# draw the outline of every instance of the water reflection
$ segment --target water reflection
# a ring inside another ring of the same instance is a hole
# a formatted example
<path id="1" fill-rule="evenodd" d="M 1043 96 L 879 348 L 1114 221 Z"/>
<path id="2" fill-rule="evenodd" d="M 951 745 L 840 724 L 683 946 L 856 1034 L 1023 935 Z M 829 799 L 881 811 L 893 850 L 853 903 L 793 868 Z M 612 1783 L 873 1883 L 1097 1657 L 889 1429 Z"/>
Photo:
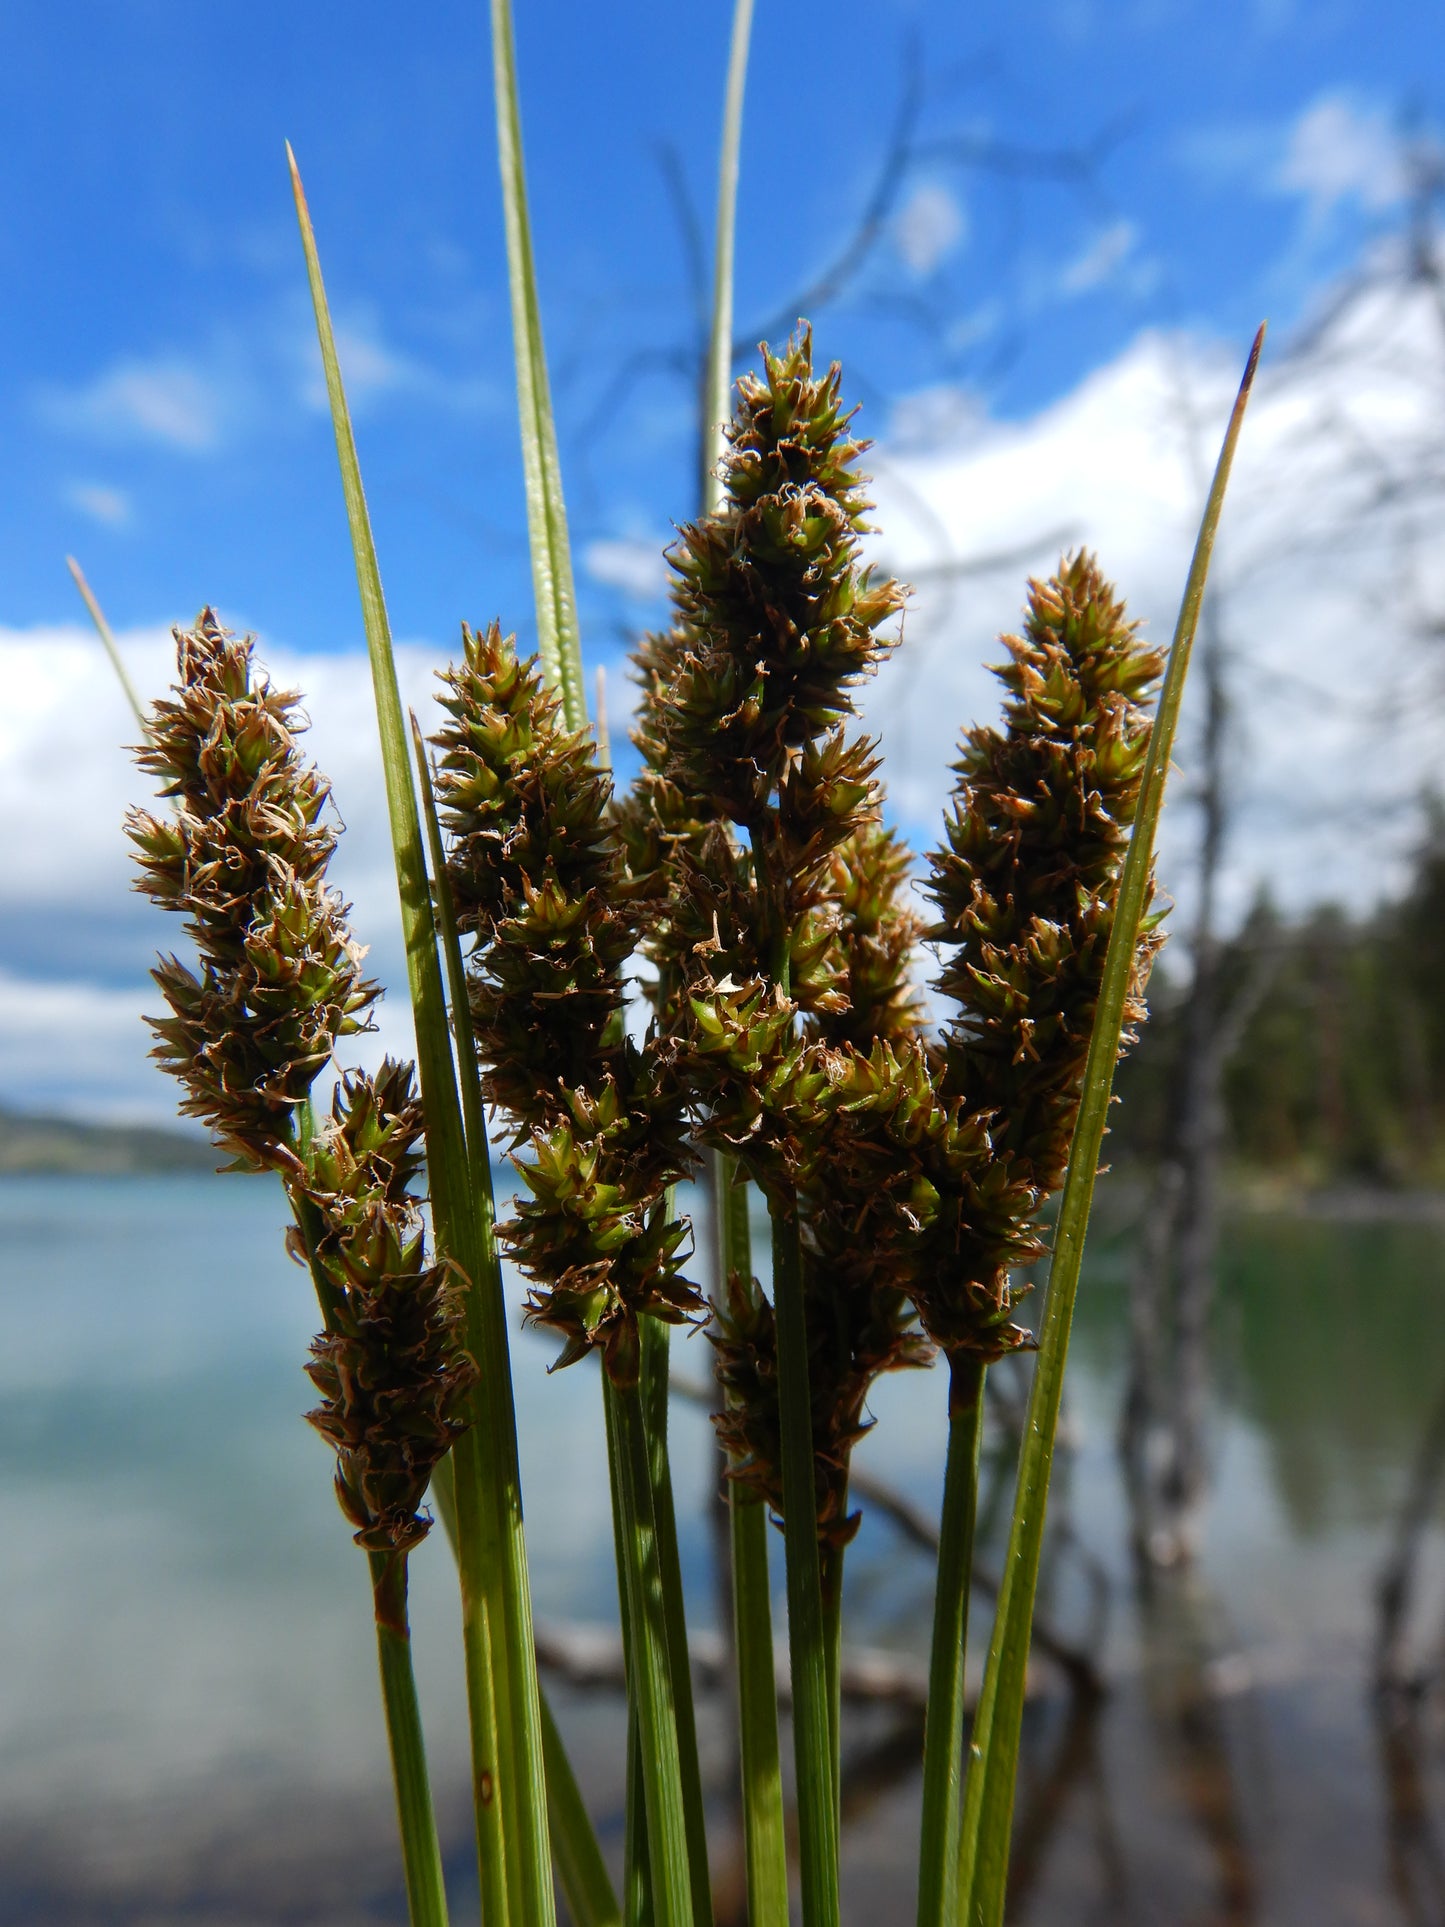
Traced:
<path id="1" fill-rule="evenodd" d="M 202 1180 L 93 1184 L 31 1180 L 0 1183 L 0 1604 L 8 1664 L 0 1670 L 0 1927 L 12 1922 L 388 1922 L 402 1919 L 363 1576 L 331 1501 L 324 1451 L 299 1422 L 311 1315 L 303 1280 L 279 1255 L 277 1201 L 256 1184 Z M 1196 1574 L 1141 1572 L 1129 1556 L 1129 1507 L 1113 1451 L 1127 1332 L 1128 1241 L 1096 1240 L 1081 1302 L 1069 1396 L 1070 1448 L 1056 1491 L 1044 1602 L 1060 1647 L 1098 1658 L 1109 1690 L 1093 1697 L 1043 1654 L 1026 1723 L 1011 1919 L 1023 1927 L 1445 1922 L 1445 1536 L 1434 1426 L 1444 1435 L 1445 1240 L 1434 1227 L 1272 1221 L 1233 1226 L 1222 1254 L 1214 1504 Z M 546 1378 L 547 1345 L 517 1343 L 529 1529 L 541 1617 L 611 1624 L 616 1612 L 595 1382 L 583 1370 Z M 914 1708 L 876 1703 L 848 1710 L 846 1885 L 856 1923 L 911 1920 L 921 1728 Z M 439 1548 L 416 1562 L 417 1653 L 459 1918 L 469 1908 L 466 1751 L 452 1584 Z M 864 1496 L 865 1525 L 849 1557 L 852 1635 L 916 1660 L 927 1650 L 931 1570 L 926 1548 Z M 858 1464 L 936 1514 L 943 1430 L 941 1382 L 884 1383 Z M 672 1438 L 691 1611 L 699 1629 L 717 1625 L 714 1537 L 705 1500 L 717 1481 L 705 1420 L 678 1404 Z M 559 1693 L 559 1711 L 609 1847 L 621 1847 L 615 1776 L 622 1726 L 615 1696 Z M 1004 1450 L 1023 1388 L 999 1375 L 982 1562 L 998 1567 L 1010 1495 Z M 731 1754 L 723 1702 L 702 1708 L 720 1884 L 734 1837 Z M 990 1602 L 974 1602 L 975 1673 Z M 704 1354 L 678 1345 L 680 1368 L 703 1377 Z"/>

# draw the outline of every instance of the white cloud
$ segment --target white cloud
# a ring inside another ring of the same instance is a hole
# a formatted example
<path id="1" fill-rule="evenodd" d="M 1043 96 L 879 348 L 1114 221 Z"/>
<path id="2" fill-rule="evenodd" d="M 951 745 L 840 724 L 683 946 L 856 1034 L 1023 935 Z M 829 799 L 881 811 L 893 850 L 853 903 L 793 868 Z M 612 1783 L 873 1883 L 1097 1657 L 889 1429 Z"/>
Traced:
<path id="1" fill-rule="evenodd" d="M 1367 105 L 1348 93 L 1331 93 L 1314 101 L 1292 124 L 1272 183 L 1279 191 L 1304 197 L 1318 215 L 1327 213 L 1344 200 L 1354 200 L 1366 209 L 1378 211 L 1399 202 L 1408 190 L 1404 151 L 1399 132 L 1385 112 Z"/>
<path id="2" fill-rule="evenodd" d="M 226 409 L 223 394 L 212 373 L 181 357 L 160 357 L 152 360 L 126 359 L 87 383 L 71 388 L 52 387 L 40 397 L 42 413 L 57 427 L 84 438 L 116 443 L 157 442 L 189 454 L 210 453 L 220 439 Z"/>
<path id="3" fill-rule="evenodd" d="M 127 491 L 105 484 L 89 482 L 75 482 L 65 490 L 65 500 L 69 505 L 105 527 L 118 528 L 126 526 L 132 519 L 132 503 Z"/>
<path id="4" fill-rule="evenodd" d="M 1422 471 L 1445 442 L 1445 339 L 1424 295 L 1404 298 L 1399 277 L 1338 315 L 1306 354 L 1268 359 L 1246 429 L 1214 574 L 1239 697 L 1238 785 L 1228 880 L 1230 913 L 1239 914 L 1260 879 L 1290 906 L 1329 896 L 1370 901 L 1398 881 L 1417 788 L 1437 772 L 1439 721 L 1401 603 L 1402 556 L 1425 554 L 1417 586 L 1429 607 L 1445 608 L 1445 566 L 1409 540 L 1440 515 L 1441 495 L 1412 504 L 1399 482 Z M 1051 568 L 1060 541 L 1089 541 L 1157 638 L 1170 634 L 1206 476 L 1233 391 L 1243 347 L 1149 333 L 1047 410 L 1012 424 L 954 413 L 946 437 L 883 440 L 877 466 L 878 550 L 918 590 L 901 647 L 867 697 L 867 722 L 882 733 L 894 806 L 921 848 L 936 839 L 960 726 L 998 713 L 996 635 L 1017 625 L 1025 573 Z M 0 1099 L 167 1116 L 175 1094 L 146 1063 L 144 956 L 181 938 L 177 926 L 132 895 L 121 817 L 147 790 L 121 746 L 136 732 L 93 636 L 80 625 L 0 631 L 0 819 L 9 829 L 0 857 Z M 266 642 L 257 651 L 279 681 L 303 688 L 314 726 L 307 747 L 334 782 L 337 810 L 347 825 L 334 868 L 375 973 L 392 986 L 378 1038 L 363 1040 L 352 1061 L 372 1061 L 383 1047 L 408 1050 L 408 1017 L 384 797 L 364 654 L 309 655 Z M 585 557 L 594 575 L 644 597 L 662 587 L 661 541 L 598 543 Z M 1160 873 L 1186 902 L 1194 739 L 1185 729 Z M 171 640 L 156 627 L 119 638 L 136 685 L 154 693 L 170 679 Z M 424 712 L 440 650 L 413 643 L 398 650 L 405 697 Z M 622 742 L 632 690 L 620 675 L 609 690 L 613 742 Z M 952 585 L 937 565 L 961 559 L 970 571 Z M 914 411 L 942 416 L 937 396 Z"/>
<path id="5" fill-rule="evenodd" d="M 0 1102 L 55 1105 L 96 1115 L 174 1115 L 175 1090 L 146 1060 L 150 1041 L 137 1013 L 156 1006 L 140 960 L 156 948 L 187 948 L 177 923 L 136 899 L 123 821 L 127 805 L 150 803 L 149 787 L 123 746 L 135 740 L 135 724 L 93 635 L 79 624 L 0 630 L 0 681 L 8 697 L 0 712 L 0 820 L 14 827 L 0 855 L 0 916 L 10 957 L 23 934 L 26 967 L 11 966 L 0 979 Z M 256 652 L 278 685 L 302 688 L 313 726 L 303 743 L 333 783 L 336 810 L 344 825 L 332 878 L 353 904 L 353 926 L 371 951 L 367 966 L 392 989 L 380 1008 L 378 1035 L 357 1039 L 347 1062 L 374 1062 L 384 1049 L 410 1053 L 410 1026 L 386 808 L 366 661 L 362 653 L 307 655 L 262 641 Z M 123 633 L 117 638 L 132 679 L 146 698 L 164 689 L 175 669 L 170 632 L 155 628 Z M 396 651 L 404 698 L 425 716 L 442 651 L 404 644 Z M 123 931 L 124 983 L 115 983 L 114 935 Z"/>
<path id="6" fill-rule="evenodd" d="M 1400 480 L 1431 471 L 1432 451 L 1444 437 L 1445 339 L 1423 293 L 1408 298 L 1395 289 L 1355 306 L 1300 360 L 1268 360 L 1246 428 L 1213 577 L 1240 698 L 1238 787 L 1228 883 L 1229 913 L 1239 915 L 1261 880 L 1290 906 L 1325 898 L 1371 901 L 1400 881 L 1419 789 L 1438 772 L 1439 709 L 1430 702 L 1430 670 L 1412 637 L 1404 554 L 1434 575 L 1415 584 L 1427 606 L 1445 606 L 1445 571 L 1420 540 L 1445 491 L 1412 506 Z M 1148 333 L 1057 404 L 1023 423 L 994 424 L 948 449 L 904 450 L 884 441 L 875 490 L 881 554 L 919 588 L 903 641 L 867 700 L 866 719 L 883 737 L 894 807 L 919 838 L 935 841 L 960 726 L 998 713 L 999 689 L 983 665 L 997 659 L 996 635 L 1018 625 L 1025 573 L 1050 569 L 1063 531 L 1092 546 L 1156 638 L 1171 634 L 1203 493 L 1242 357 L 1213 343 Z M 1182 903 L 1188 900 L 1192 740 L 1186 731 L 1165 839 L 1164 879 Z M 976 568 L 951 584 L 938 565 L 995 556 L 1008 562 Z"/>
<path id="7" fill-rule="evenodd" d="M 668 545 L 668 537 L 595 539 L 584 549 L 583 562 L 588 575 L 597 583 L 617 589 L 634 600 L 641 602 L 655 601 L 665 593 L 668 575 L 664 552 Z"/>
<path id="8" fill-rule="evenodd" d="M 895 219 L 894 238 L 898 253 L 907 267 L 918 276 L 929 275 L 968 238 L 968 224 L 965 210 L 954 193 L 940 182 L 924 182 L 917 184 Z"/>
<path id="9" fill-rule="evenodd" d="M 1132 221 L 1119 219 L 1097 232 L 1072 262 L 1062 270 L 1059 287 L 1067 294 L 1081 296 L 1113 281 L 1133 255 L 1138 239 L 1138 229 Z"/>

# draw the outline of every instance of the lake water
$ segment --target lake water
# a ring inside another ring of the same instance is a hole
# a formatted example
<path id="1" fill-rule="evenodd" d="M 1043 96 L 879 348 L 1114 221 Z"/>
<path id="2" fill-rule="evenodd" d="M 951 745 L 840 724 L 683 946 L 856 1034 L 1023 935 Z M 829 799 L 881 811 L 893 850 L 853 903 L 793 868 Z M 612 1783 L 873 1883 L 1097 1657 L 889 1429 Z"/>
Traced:
<path id="1" fill-rule="evenodd" d="M 327 1450 L 298 1417 L 310 1400 L 301 1367 L 314 1322 L 308 1280 L 281 1255 L 279 1195 L 260 1180 L 0 1180 L 0 1924 L 357 1927 L 403 1919 L 364 1570 L 331 1496 Z M 1126 1241 L 1095 1242 L 1076 1329 L 1059 1518 L 1067 1523 L 1048 1609 L 1069 1638 L 1093 1644 L 1109 1686 L 1098 1703 L 1081 1700 L 1045 1667 L 1029 1715 L 1012 1919 L 1030 1926 L 1445 1923 L 1445 1739 L 1436 1698 L 1387 1721 L 1370 1695 L 1375 1586 L 1431 1415 L 1445 1393 L 1445 1232 L 1437 1225 L 1253 1218 L 1231 1226 L 1224 1251 L 1213 1441 L 1215 1485 L 1202 1558 L 1192 1572 L 1136 1586 L 1113 1443 L 1124 1345 Z M 547 1377 L 551 1343 L 525 1334 L 514 1342 L 529 1539 L 539 1620 L 614 1623 L 615 1595 L 597 1384 L 586 1367 Z M 847 1722 L 849 1921 L 911 1921 L 918 1731 L 912 1715 L 866 1708 Z M 414 1626 L 433 1771 L 458 1922 L 475 1916 L 455 1594 L 440 1534 L 414 1560 Z M 915 1658 L 927 1652 L 930 1564 L 884 1519 L 868 1513 L 849 1563 L 849 1632 Z M 943 1443 L 943 1381 L 937 1372 L 884 1384 L 859 1462 L 935 1509 Z M 675 1405 L 673 1452 L 693 1623 L 712 1624 L 711 1451 L 702 1413 Z M 609 1849 L 617 1846 L 621 1712 L 615 1697 L 556 1687 L 553 1697 Z M 1441 1657 L 1445 1540 L 1438 1501 L 1423 1541 L 1423 1602 L 1410 1634 L 1421 1664 Z M 731 1820 L 722 1709 L 702 1710 L 723 1888 Z M 708 1369 L 702 1340 L 677 1341 L 674 1364 L 695 1379 Z"/>

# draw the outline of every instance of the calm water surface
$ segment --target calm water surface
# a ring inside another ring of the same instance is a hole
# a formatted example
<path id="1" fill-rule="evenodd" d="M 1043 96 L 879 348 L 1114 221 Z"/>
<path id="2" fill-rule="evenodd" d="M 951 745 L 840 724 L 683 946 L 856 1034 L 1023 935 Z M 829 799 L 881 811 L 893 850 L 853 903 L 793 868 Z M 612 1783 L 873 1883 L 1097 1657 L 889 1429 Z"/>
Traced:
<path id="1" fill-rule="evenodd" d="M 281 1255 L 278 1194 L 261 1180 L 0 1180 L 0 1924 L 381 1924 L 402 1915 L 365 1573 L 331 1497 L 327 1451 L 298 1417 L 309 1401 L 300 1368 L 314 1324 L 307 1279 Z M 1110 1689 L 1098 1704 L 1081 1701 L 1044 1668 L 1029 1718 L 1012 1919 L 1036 1927 L 1099 1923 L 1445 1923 L 1445 1740 L 1427 1702 L 1404 1724 L 1380 1719 L 1369 1691 L 1376 1581 L 1431 1414 L 1445 1393 L 1445 1232 L 1429 1224 L 1344 1224 L 1255 1219 L 1232 1227 L 1225 1252 L 1214 1434 L 1215 1488 L 1203 1557 L 1192 1575 L 1136 1584 L 1113 1445 L 1120 1386 L 1127 1240 L 1096 1240 L 1078 1322 L 1048 1608 L 1063 1632 L 1097 1652 Z M 539 1619 L 611 1622 L 615 1599 L 597 1384 L 585 1367 L 547 1377 L 550 1343 L 523 1334 L 515 1344 L 529 1538 Z M 910 1718 L 874 1708 L 848 1725 L 848 1883 L 855 1923 L 910 1921 L 919 1734 Z M 475 1918 L 455 1596 L 440 1535 L 414 1559 L 415 1640 L 456 1919 Z M 870 1515 L 849 1558 L 849 1628 L 857 1640 L 920 1657 L 927 1651 L 930 1566 L 886 1521 Z M 859 1461 L 935 1509 L 943 1439 L 943 1383 L 938 1373 L 886 1383 Z M 715 1583 L 705 1499 L 712 1476 L 706 1419 L 677 1406 L 672 1445 L 694 1624 L 710 1624 Z M 618 1704 L 557 1688 L 555 1699 L 608 1845 L 617 1846 Z M 1425 1604 L 1411 1632 L 1422 1663 L 1440 1653 L 1445 1538 L 1437 1506 L 1424 1545 Z M 704 1708 L 722 1886 L 730 1824 L 723 1722 Z M 708 1363 L 700 1339 L 675 1345 L 677 1367 L 700 1379 Z"/>

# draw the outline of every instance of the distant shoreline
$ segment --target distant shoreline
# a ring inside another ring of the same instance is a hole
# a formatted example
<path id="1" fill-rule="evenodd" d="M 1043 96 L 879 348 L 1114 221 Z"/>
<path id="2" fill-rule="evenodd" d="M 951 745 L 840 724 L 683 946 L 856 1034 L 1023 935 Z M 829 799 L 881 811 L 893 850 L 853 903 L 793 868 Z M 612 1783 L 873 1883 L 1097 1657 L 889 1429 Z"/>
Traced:
<path id="1" fill-rule="evenodd" d="M 93 1124 L 51 1115 L 23 1113 L 0 1107 L 0 1175 L 50 1175 L 111 1176 L 215 1172 L 222 1155 L 203 1137 L 163 1126 Z"/>

